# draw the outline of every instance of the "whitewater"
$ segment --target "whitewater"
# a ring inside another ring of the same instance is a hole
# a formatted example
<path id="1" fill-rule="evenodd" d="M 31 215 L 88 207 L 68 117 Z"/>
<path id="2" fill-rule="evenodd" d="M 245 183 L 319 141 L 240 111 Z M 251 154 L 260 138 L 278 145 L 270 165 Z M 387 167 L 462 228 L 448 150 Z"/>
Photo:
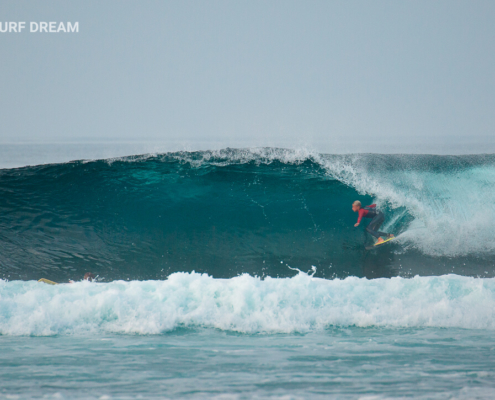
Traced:
<path id="1" fill-rule="evenodd" d="M 137 393 L 146 398 L 269 398 L 425 398 L 451 399 L 492 398 L 495 379 L 495 244 L 493 230 L 495 222 L 495 156 L 488 154 L 448 156 L 422 155 L 326 154 L 305 150 L 257 148 L 150 154 L 37 165 L 0 169 L 0 398 L 135 398 Z M 397 234 L 397 241 L 370 252 L 363 249 L 371 241 L 363 229 L 353 228 L 357 216 L 350 210 L 353 200 L 377 204 L 387 217 L 383 229 Z M 82 281 L 83 274 L 90 271 L 98 277 L 95 282 Z M 60 283 L 52 286 L 37 281 L 42 277 Z"/>
<path id="2" fill-rule="evenodd" d="M 42 336 L 66 334 L 96 334 L 109 333 L 132 334 L 161 334 L 180 328 L 209 328 L 253 334 L 300 333 L 324 330 L 331 327 L 391 327 L 400 328 L 423 327 L 478 329 L 495 329 L 495 279 L 484 279 L 455 276 L 400 278 L 370 280 L 352 277 L 341 280 L 323 280 L 301 272 L 293 278 L 274 279 L 269 277 L 263 280 L 247 275 L 229 279 L 215 279 L 203 274 L 175 273 L 164 281 L 144 281 L 101 283 L 83 282 L 54 286 L 36 282 L 0 282 L 1 304 L 0 334 L 5 335 L 29 335 Z"/>

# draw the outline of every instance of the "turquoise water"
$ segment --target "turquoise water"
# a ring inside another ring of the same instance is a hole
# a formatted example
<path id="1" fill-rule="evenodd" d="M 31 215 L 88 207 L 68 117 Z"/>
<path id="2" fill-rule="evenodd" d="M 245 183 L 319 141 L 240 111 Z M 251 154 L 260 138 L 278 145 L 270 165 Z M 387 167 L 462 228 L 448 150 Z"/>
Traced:
<path id="1" fill-rule="evenodd" d="M 42 277 L 61 282 L 80 279 L 89 270 L 104 280 L 161 280 L 176 272 L 202 272 L 218 278 L 229 278 L 245 273 L 255 276 L 285 277 L 293 273 L 287 266 L 307 271 L 316 266 L 316 276 L 326 278 L 354 276 L 373 278 L 381 277 L 450 274 L 495 277 L 495 246 L 493 231 L 495 224 L 495 155 L 459 156 L 399 155 L 328 155 L 279 149 L 228 150 L 213 152 L 173 153 L 94 161 L 84 161 L 0 170 L 0 246 L 0 279 L 37 280 Z M 397 241 L 378 251 L 366 252 L 363 248 L 371 242 L 363 227 L 355 228 L 356 216 L 349 207 L 355 199 L 366 204 L 377 203 L 387 216 L 383 229 L 397 235 Z"/>
<path id="2" fill-rule="evenodd" d="M 209 329 L 180 329 L 160 335 L 135 336 L 105 334 L 101 335 L 39 337 L 2 337 L 0 343 L 0 396 L 7 398 L 96 398 L 144 398 L 293 399 L 304 398 L 381 399 L 394 398 L 455 399 L 492 398 L 495 388 L 495 346 L 492 330 L 478 330 L 425 328 L 395 329 L 350 327 L 346 328 L 330 328 L 323 331 L 303 334 L 242 334 Z"/>
<path id="3" fill-rule="evenodd" d="M 495 351 L 495 156 L 371 155 L 325 155 L 312 152 L 268 148 L 161 154 L 45 165 L 0 170 L 0 398 L 125 398 L 306 399 L 311 398 L 378 399 L 416 398 L 433 399 L 490 399 L 494 397 Z M 361 227 L 355 229 L 356 216 L 349 208 L 353 200 L 377 204 L 387 215 L 383 229 L 396 234 L 396 241 L 368 252 L 363 249 L 371 240 Z M 96 282 L 80 281 L 88 270 L 97 276 Z M 42 277 L 61 283 L 53 286 L 36 281 Z"/>

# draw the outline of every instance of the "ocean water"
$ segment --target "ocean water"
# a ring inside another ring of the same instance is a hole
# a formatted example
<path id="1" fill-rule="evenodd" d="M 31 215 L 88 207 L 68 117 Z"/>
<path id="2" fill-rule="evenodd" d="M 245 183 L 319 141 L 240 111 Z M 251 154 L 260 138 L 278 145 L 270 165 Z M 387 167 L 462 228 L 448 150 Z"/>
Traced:
<path id="1" fill-rule="evenodd" d="M 0 356 L 2 385 L 0 396 L 7 398 L 90 398 L 101 399 L 116 398 L 259 399 L 306 399 L 310 398 L 369 399 L 421 398 L 426 399 L 493 399 L 494 383 L 494 349 L 492 332 L 460 329 L 364 328 L 345 328 L 329 328 L 324 331 L 304 334 L 284 334 L 256 335 L 206 329 L 190 330 L 183 329 L 160 335 L 127 335 L 103 334 L 91 336 L 19 337 L 3 337 Z"/>
<path id="2" fill-rule="evenodd" d="M 436 156 L 432 155 L 335 155 L 285 149 L 265 148 L 155 154 L 0 169 L 0 398 L 284 398 L 389 398 L 488 399 L 494 397 L 495 343 L 495 155 Z M 362 228 L 354 228 L 356 217 L 350 206 L 354 200 L 377 204 L 387 216 L 383 229 L 397 235 L 393 243 L 368 252 L 364 248 L 371 241 Z M 90 271 L 98 277 L 96 282 L 81 282 L 83 274 Z M 59 286 L 36 282 L 41 277 L 56 281 Z"/>

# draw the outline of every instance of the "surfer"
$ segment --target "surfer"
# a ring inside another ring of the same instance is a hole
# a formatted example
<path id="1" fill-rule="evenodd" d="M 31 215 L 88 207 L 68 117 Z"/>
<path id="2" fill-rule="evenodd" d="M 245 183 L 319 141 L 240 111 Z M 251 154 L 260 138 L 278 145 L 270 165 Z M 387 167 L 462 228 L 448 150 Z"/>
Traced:
<path id="1" fill-rule="evenodd" d="M 96 278 L 94 274 L 90 272 L 86 272 L 83 278 L 83 281 L 86 281 L 93 282 Z M 71 280 L 69 280 L 69 283 L 75 283 L 75 281 Z"/>
<path id="2" fill-rule="evenodd" d="M 352 205 L 352 209 L 354 212 L 358 212 L 358 218 L 357 223 L 353 226 L 358 227 L 363 217 L 372 219 L 370 223 L 365 230 L 377 239 L 376 244 L 384 242 L 383 238 L 380 236 L 385 236 L 389 238 L 395 237 L 394 235 L 383 232 L 377 231 L 383 223 L 385 219 L 384 213 L 376 208 L 376 204 L 368 205 L 370 206 L 362 207 L 361 201 L 355 201 Z"/>
<path id="3" fill-rule="evenodd" d="M 85 273 L 83 280 L 92 282 L 95 278 L 94 274 L 90 273 L 92 272 L 89 272 Z"/>

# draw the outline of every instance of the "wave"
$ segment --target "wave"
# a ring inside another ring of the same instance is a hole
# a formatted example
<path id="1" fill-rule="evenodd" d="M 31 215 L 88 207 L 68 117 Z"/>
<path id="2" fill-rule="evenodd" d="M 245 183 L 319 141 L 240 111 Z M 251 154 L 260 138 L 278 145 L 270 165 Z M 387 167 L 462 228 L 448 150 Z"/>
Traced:
<path id="1" fill-rule="evenodd" d="M 319 277 L 327 278 L 353 276 L 378 277 L 455 274 L 474 276 L 495 277 L 495 245 L 492 228 L 495 224 L 495 155 L 459 156 L 405 155 L 331 155 L 302 150 L 262 149 L 227 149 L 219 151 L 181 152 L 46 165 L 0 170 L 0 276 L 6 279 L 35 279 L 46 277 L 55 280 L 79 279 L 87 270 L 107 279 L 162 279 L 175 272 L 201 272 L 220 278 L 230 278 L 245 273 L 255 276 L 287 277 L 291 275 L 287 265 L 304 269 L 315 265 Z M 353 228 L 357 216 L 349 208 L 354 199 L 367 204 L 376 202 L 388 217 L 383 229 L 398 235 L 398 241 L 377 251 L 367 252 L 363 249 L 370 239 L 363 229 Z"/>
<path id="2" fill-rule="evenodd" d="M 343 280 L 324 280 L 301 272 L 291 278 L 270 278 L 262 279 L 246 275 L 228 279 L 215 279 L 205 274 L 191 273 L 174 273 L 166 281 L 116 281 L 109 283 L 94 283 L 84 282 L 53 286 L 31 281 L 0 281 L 0 335 L 33 335 L 37 336 L 94 333 L 161 334 L 180 328 L 210 328 L 247 333 L 276 333 L 307 332 L 325 329 L 332 326 L 345 327 L 453 327 L 469 329 L 495 329 L 495 279 L 465 277 L 454 275 L 435 277 L 394 278 L 369 280 L 365 278 L 350 277 Z"/>

